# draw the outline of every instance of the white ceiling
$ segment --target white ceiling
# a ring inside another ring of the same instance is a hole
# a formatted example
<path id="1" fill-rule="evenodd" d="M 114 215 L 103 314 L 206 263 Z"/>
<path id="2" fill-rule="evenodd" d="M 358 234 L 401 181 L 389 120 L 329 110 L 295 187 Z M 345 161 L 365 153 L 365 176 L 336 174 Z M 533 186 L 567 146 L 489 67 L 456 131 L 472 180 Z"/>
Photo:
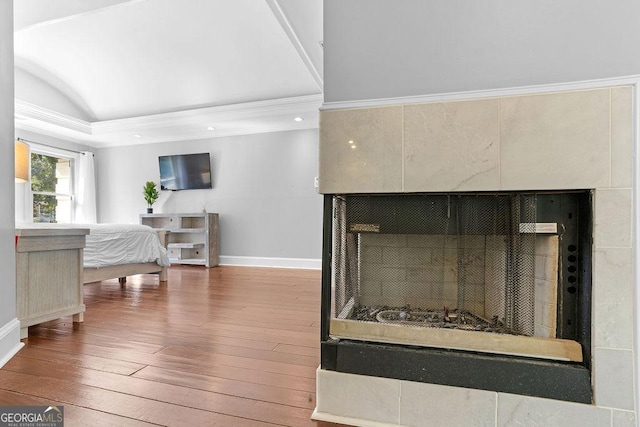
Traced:
<path id="1" fill-rule="evenodd" d="M 322 101 L 322 0 L 14 0 L 16 91 L 16 127 L 98 147 L 170 141 L 317 127 L 318 111 Z M 294 117 L 304 117 L 303 122 L 294 122 Z"/>

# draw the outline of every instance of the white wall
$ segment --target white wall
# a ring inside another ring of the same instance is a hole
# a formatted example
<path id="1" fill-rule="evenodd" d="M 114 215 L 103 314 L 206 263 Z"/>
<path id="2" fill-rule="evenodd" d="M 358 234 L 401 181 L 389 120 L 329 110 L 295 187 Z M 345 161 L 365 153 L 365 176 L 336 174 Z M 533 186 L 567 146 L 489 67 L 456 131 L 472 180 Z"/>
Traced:
<path id="1" fill-rule="evenodd" d="M 14 226 L 14 153 L 14 107 L 13 96 L 14 92 L 13 49 L 13 0 L 0 0 L 0 175 L 0 193 L 2 197 L 2 203 L 0 209 L 0 271 L 11 272 L 15 271 Z M 0 284 L 0 367 L 20 349 L 19 331 L 20 325 L 16 318 L 16 293 L 15 274 L 4 274 Z"/>
<path id="2" fill-rule="evenodd" d="M 324 0 L 324 64 L 325 102 L 387 98 L 579 81 L 640 74 L 640 55 L 631 54 L 637 51 L 637 18 L 640 14 L 640 2 L 632 0 L 598 1 L 568 0 L 453 0 Z"/>
<path id="3" fill-rule="evenodd" d="M 154 207 L 155 213 L 176 213 L 199 212 L 204 208 L 220 214 L 220 245 L 221 263 L 285 266 L 309 266 L 300 260 L 315 260 L 314 267 L 320 267 L 322 227 L 322 198 L 313 187 L 318 165 L 318 130 L 305 130 L 207 139 L 203 140 L 107 148 L 99 149 L 96 156 L 96 166 L 98 177 L 98 222 L 139 223 L 139 214 L 146 212 L 146 204 L 142 197 L 142 185 L 149 180 L 159 183 L 158 155 L 210 152 L 212 158 L 213 190 L 191 190 L 176 192 L 162 192 Z"/>

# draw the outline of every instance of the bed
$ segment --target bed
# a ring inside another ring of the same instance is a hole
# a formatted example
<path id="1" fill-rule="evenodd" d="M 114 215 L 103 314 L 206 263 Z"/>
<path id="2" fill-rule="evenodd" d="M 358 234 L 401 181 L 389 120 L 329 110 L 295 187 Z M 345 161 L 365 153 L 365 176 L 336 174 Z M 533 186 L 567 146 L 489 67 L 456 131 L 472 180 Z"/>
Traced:
<path id="1" fill-rule="evenodd" d="M 28 327 L 72 314 L 74 322 L 82 322 L 85 309 L 83 298 L 83 284 L 117 277 L 124 285 L 126 276 L 147 273 L 159 273 L 161 281 L 166 281 L 166 268 L 169 264 L 165 246 L 157 231 L 145 225 L 103 225 L 19 224 L 15 230 L 16 272 L 16 300 L 17 316 L 20 322 L 20 336 L 25 339 L 28 335 Z"/>
<path id="2" fill-rule="evenodd" d="M 139 224 L 60 224 L 24 223 L 16 225 L 16 229 L 33 230 L 65 230 L 88 229 L 90 233 L 86 236 L 83 254 L 83 274 L 82 283 L 87 283 L 117 278 L 123 283 L 127 281 L 125 277 L 138 274 L 158 273 L 161 281 L 167 281 L 166 269 L 170 264 L 166 249 L 166 237 L 168 232 L 154 229 L 148 226 Z"/>
<path id="3" fill-rule="evenodd" d="M 167 280 L 166 268 L 170 265 L 166 250 L 166 232 L 155 230 L 149 226 L 137 224 L 90 224 L 81 226 L 89 229 L 90 233 L 86 238 L 86 245 L 84 250 L 83 271 L 83 283 L 87 283 L 117 278 L 124 284 L 127 276 L 138 274 L 159 273 L 159 280 L 163 282 Z"/>

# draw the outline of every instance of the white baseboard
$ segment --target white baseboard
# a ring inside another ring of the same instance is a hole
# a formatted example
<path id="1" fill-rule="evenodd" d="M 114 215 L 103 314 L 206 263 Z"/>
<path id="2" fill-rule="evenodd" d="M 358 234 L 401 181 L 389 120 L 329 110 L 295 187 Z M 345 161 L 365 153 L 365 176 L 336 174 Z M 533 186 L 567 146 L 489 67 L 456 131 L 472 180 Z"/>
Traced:
<path id="1" fill-rule="evenodd" d="M 255 257 L 233 256 L 219 256 L 219 265 L 251 266 L 258 267 L 287 268 L 306 269 L 321 269 L 322 262 L 321 259 L 284 258 L 266 257 Z"/>
<path id="2" fill-rule="evenodd" d="M 20 340 L 20 322 L 18 319 L 14 319 L 9 322 L 0 328 L 0 368 L 6 364 L 24 345 Z"/>

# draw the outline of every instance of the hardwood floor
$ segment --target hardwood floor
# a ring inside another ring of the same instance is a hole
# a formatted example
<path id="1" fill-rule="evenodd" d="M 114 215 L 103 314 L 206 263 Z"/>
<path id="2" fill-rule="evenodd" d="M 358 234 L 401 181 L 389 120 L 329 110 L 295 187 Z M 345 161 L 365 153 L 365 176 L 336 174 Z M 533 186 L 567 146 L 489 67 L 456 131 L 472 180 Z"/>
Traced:
<path id="1" fill-rule="evenodd" d="M 315 371 L 319 364 L 320 271 L 221 266 L 212 269 L 184 266 L 171 266 L 168 284 L 159 285 L 157 275 L 130 276 L 124 288 L 115 280 L 87 284 L 84 288 L 86 311 L 84 324 L 73 325 L 70 317 L 31 327 L 23 349 L 0 370 L 0 405 L 64 405 L 65 426 L 128 426 L 151 425 L 184 426 L 337 426 L 309 420 L 315 405 Z"/>

